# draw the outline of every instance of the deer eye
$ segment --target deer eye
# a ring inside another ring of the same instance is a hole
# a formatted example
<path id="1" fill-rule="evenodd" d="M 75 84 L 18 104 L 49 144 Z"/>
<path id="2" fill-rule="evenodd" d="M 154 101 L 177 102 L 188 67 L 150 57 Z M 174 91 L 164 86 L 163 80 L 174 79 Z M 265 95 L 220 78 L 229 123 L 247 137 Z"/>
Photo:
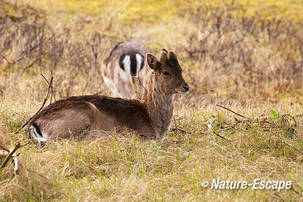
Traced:
<path id="1" fill-rule="evenodd" d="M 170 75 L 170 73 L 166 71 L 165 71 L 162 73 L 166 76 Z"/>

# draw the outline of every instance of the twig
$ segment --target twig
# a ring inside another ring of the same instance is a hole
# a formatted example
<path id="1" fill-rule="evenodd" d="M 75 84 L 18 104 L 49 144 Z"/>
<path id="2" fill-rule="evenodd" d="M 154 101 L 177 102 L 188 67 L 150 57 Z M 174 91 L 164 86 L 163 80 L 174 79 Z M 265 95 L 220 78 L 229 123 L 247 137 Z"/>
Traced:
<path id="1" fill-rule="evenodd" d="M 0 54 L 1 57 L 10 65 L 11 65 L 11 63 L 4 55 Z"/>
<path id="2" fill-rule="evenodd" d="M 47 83 L 49 86 L 49 82 L 43 74 L 41 74 L 41 75 Z"/>
<path id="3" fill-rule="evenodd" d="M 14 133 L 17 134 L 22 129 L 36 116 L 43 108 L 46 103 L 49 96 L 50 89 L 52 85 L 53 80 L 53 76 L 52 76 L 49 83 L 46 96 L 45 97 L 41 107 L 39 109 L 33 116 L 24 123 L 20 129 L 16 132 Z M 44 79 L 45 77 L 41 74 Z"/>
<path id="4" fill-rule="evenodd" d="M 41 55 L 40 57 L 38 57 L 31 63 L 30 64 L 23 68 L 23 73 L 26 69 L 30 68 L 41 59 Z"/>
<path id="5" fill-rule="evenodd" d="M 19 162 L 18 158 L 19 154 L 15 154 L 16 151 L 20 148 L 25 146 L 29 144 L 29 142 L 26 142 L 28 143 L 22 145 L 19 143 L 17 143 L 14 149 L 8 151 L 10 152 L 7 152 L 7 156 L 3 162 L 0 167 L 0 170 L 4 168 L 10 159 L 13 158 L 14 166 L 14 174 L 10 180 L 11 181 L 14 176 L 18 174 Z"/>
<path id="6" fill-rule="evenodd" d="M 232 141 L 226 138 L 219 134 L 214 131 L 213 132 L 214 134 L 222 139 L 226 140 L 227 141 L 232 142 Z"/>
<path id="7" fill-rule="evenodd" d="M 233 111 L 233 110 L 230 109 L 223 106 L 217 104 L 216 106 L 220 107 L 229 111 L 243 118 L 248 119 L 250 118 L 245 117 L 245 116 Z"/>
<path id="8" fill-rule="evenodd" d="M 281 201 L 285 202 L 285 200 L 277 193 L 273 194 L 276 195 Z"/>
<path id="9" fill-rule="evenodd" d="M 284 144 L 292 148 L 298 152 L 302 154 L 303 154 L 303 152 L 299 150 L 291 145 L 285 142 L 283 142 Z"/>
<path id="10" fill-rule="evenodd" d="M 34 115 L 34 116 L 33 116 L 21 127 L 24 128 L 28 123 L 29 122 L 30 122 L 35 115 L 39 113 L 42 109 L 47 101 L 49 94 L 51 86 L 53 81 L 53 77 L 51 77 L 51 79 L 49 83 L 48 90 L 47 88 L 47 93 L 45 97 L 41 107 L 39 109 Z M 45 78 L 44 75 L 43 77 Z"/>
<path id="11" fill-rule="evenodd" d="M 14 149 L 11 151 L 3 162 L 1 166 L 0 165 L 0 169 L 3 169 L 6 165 L 10 159 L 14 154 L 17 150 L 17 149 L 21 147 L 20 143 L 17 143 Z"/>
<path id="12" fill-rule="evenodd" d="M 295 125 L 294 126 L 294 127 L 298 127 L 296 126 L 298 125 L 296 120 L 295 117 L 289 114 L 285 114 L 283 115 L 282 116 L 282 120 L 285 119 L 283 120 L 287 119 L 284 117 L 288 116 L 292 118 L 293 120 Z"/>
<path id="13" fill-rule="evenodd" d="M 54 97 L 54 98 L 56 102 L 56 99 L 53 87 L 51 84 L 51 94 L 52 92 L 51 98 L 53 97 Z M 50 84 L 50 83 L 42 73 L 41 75 L 44 79 L 49 86 Z M 51 104 L 52 99 L 51 99 L 50 102 Z M 52 75 L 51 77 L 53 77 Z"/>
<path id="14" fill-rule="evenodd" d="M 297 195 L 302 196 L 302 194 L 301 194 L 293 188 L 293 186 L 289 189 L 291 190 L 297 194 Z"/>
<path id="15" fill-rule="evenodd" d="M 179 128 L 171 128 L 171 131 L 179 131 L 183 133 L 187 133 L 190 134 L 192 133 Z"/>
<path id="16" fill-rule="evenodd" d="M 187 133 L 190 134 L 192 133 L 185 130 L 178 128 L 178 127 L 175 117 L 173 117 L 174 122 L 175 126 L 175 128 L 172 128 L 169 130 L 174 131 L 179 131 L 183 133 Z"/>
<path id="17" fill-rule="evenodd" d="M 0 149 L 5 151 L 8 152 L 9 152 L 9 150 L 5 148 L 0 145 Z"/>

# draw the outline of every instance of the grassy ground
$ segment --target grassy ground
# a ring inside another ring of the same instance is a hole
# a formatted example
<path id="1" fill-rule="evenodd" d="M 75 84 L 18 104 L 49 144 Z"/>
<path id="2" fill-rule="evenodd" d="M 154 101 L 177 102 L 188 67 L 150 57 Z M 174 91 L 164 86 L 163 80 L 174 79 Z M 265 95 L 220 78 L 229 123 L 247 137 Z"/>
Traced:
<path id="1" fill-rule="evenodd" d="M 53 94 L 57 100 L 66 96 L 95 93 L 109 94 L 100 74 L 100 66 L 103 55 L 115 42 L 126 40 L 140 40 L 150 52 L 156 53 L 164 47 L 176 51 L 184 71 L 184 75 L 193 90 L 189 94 L 176 96 L 173 126 L 182 130 L 168 132 L 162 143 L 153 141 L 141 142 L 132 134 L 116 134 L 91 140 L 69 140 L 56 142 L 41 148 L 32 142 L 19 150 L 20 173 L 11 180 L 14 165 L 10 164 L 0 171 L 0 201 L 89 201 L 112 200 L 139 201 L 143 200 L 188 201 L 298 201 L 303 200 L 303 179 L 302 175 L 303 153 L 303 90 L 302 86 L 303 66 L 303 34 L 301 28 L 303 3 L 299 1 L 239 1 L 227 2 L 215 1 L 195 2 L 183 0 L 175 1 L 115 1 L 53 0 L 49 1 L 23 0 L 14 5 L 14 1 L 0 1 L 0 145 L 12 149 L 17 142 L 26 143 L 28 139 L 21 133 L 15 134 L 25 121 L 38 110 L 46 94 L 47 84 L 40 74 L 49 79 L 53 74 L 54 78 Z M 242 190 L 215 190 L 202 187 L 202 182 L 218 178 L 225 180 L 244 180 L 250 183 L 256 178 L 264 180 L 292 180 L 292 190 L 253 190 L 249 188 Z M 235 112 L 229 111 L 217 105 L 225 106 Z"/>

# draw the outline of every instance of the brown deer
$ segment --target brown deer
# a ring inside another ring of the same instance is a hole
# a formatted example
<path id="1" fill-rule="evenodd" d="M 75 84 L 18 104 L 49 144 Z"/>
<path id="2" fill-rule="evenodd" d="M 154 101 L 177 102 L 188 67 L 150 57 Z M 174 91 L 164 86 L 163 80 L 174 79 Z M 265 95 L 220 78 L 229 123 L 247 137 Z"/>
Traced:
<path id="1" fill-rule="evenodd" d="M 180 92 L 187 92 L 189 88 L 182 75 L 182 70 L 179 64 L 176 56 L 173 52 L 169 52 L 163 49 L 160 55 L 159 60 L 151 54 L 147 54 L 147 65 L 151 70 L 148 77 L 147 88 L 147 92 L 143 101 L 126 99 L 95 95 L 79 96 L 70 97 L 66 99 L 58 101 L 49 105 L 36 115 L 32 119 L 28 125 L 29 133 L 32 138 L 40 143 L 49 140 L 59 138 L 80 137 L 94 133 L 98 134 L 103 131 L 110 131 L 114 129 L 130 129 L 136 132 L 140 136 L 144 138 L 161 140 L 169 126 L 173 115 L 173 94 Z"/>
<path id="2" fill-rule="evenodd" d="M 144 94 L 144 88 L 146 85 L 148 70 L 148 68 L 144 65 L 145 61 L 144 57 L 145 53 L 144 48 L 140 45 L 135 43 L 127 42 L 119 42 L 110 50 L 104 59 L 102 67 L 102 73 L 104 81 L 111 91 L 114 97 L 128 98 L 135 99 L 137 94 L 142 95 Z"/>

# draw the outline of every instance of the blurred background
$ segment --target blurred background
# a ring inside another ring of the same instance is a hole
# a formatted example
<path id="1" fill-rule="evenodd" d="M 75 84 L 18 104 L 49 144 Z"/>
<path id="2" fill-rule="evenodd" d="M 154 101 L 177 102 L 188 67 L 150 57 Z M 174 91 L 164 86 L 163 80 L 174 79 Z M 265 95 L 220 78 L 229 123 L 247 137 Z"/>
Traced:
<path id="1" fill-rule="evenodd" d="M 164 47 L 176 52 L 192 89 L 191 99 L 196 103 L 196 99 L 203 100 L 207 103 L 235 101 L 243 104 L 250 103 L 277 103 L 283 101 L 294 103 L 303 103 L 302 91 L 303 53 L 303 34 L 302 30 L 303 10 L 303 2 L 298 0 L 253 1 L 245 0 L 221 1 L 191 1 L 187 0 L 147 1 L 131 0 L 127 1 L 83 0 L 49 0 L 45 1 L 35 0 L 0 0 L 0 94 L 12 98 L 21 93 L 31 101 L 43 99 L 47 85 L 40 76 L 42 72 L 48 79 L 52 73 L 54 77 L 54 92 L 58 98 L 79 94 L 98 93 L 105 94 L 110 93 L 103 83 L 100 71 L 103 56 L 109 48 L 119 41 L 138 41 L 144 44 L 149 51 L 155 54 Z"/>

